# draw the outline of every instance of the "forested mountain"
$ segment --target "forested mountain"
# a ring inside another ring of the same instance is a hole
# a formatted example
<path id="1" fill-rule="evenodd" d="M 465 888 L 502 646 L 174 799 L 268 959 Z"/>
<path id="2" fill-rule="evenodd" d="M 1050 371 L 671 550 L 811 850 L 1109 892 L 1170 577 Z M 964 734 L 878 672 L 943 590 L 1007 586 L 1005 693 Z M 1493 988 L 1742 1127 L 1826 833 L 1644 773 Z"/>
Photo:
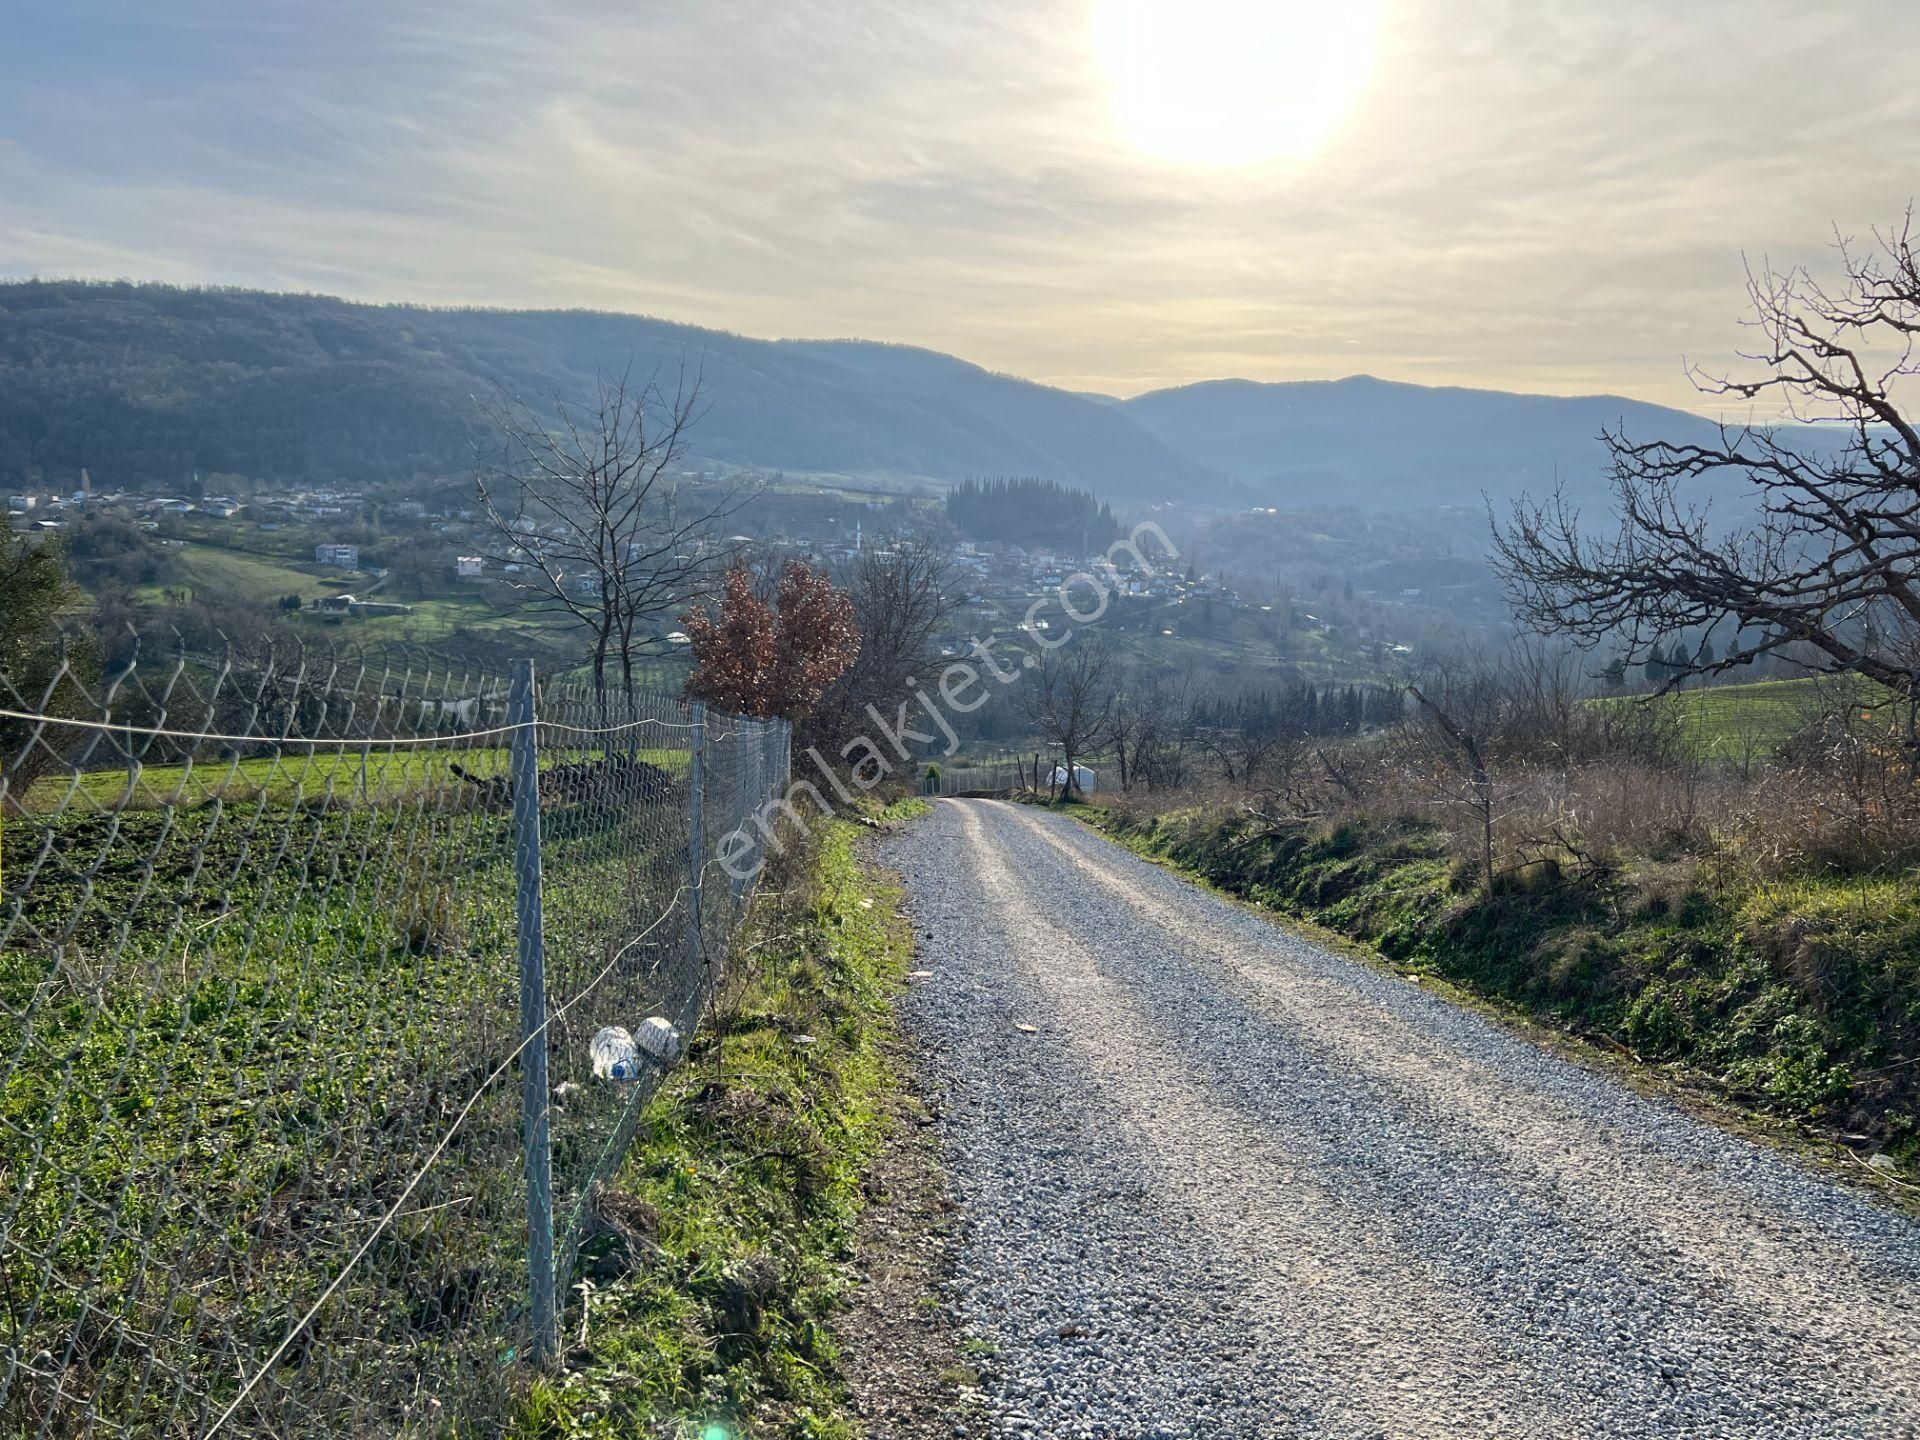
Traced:
<path id="1" fill-rule="evenodd" d="M 1100 550 L 1121 534 L 1111 507 L 1088 491 L 1063 486 L 1057 482 L 1032 478 L 998 478 L 964 482 L 950 489 L 946 498 L 946 513 L 960 533 L 972 540 L 1009 542 L 1069 549 L 1078 554 Z"/>
<path id="2" fill-rule="evenodd" d="M 987 473 L 1035 474 L 1135 500 L 1219 490 L 1203 468 L 1163 448 L 1115 407 L 919 350 L 848 342 L 770 342 L 639 317 L 589 312 L 446 310 L 352 304 L 324 297 L 94 282 L 0 283 L 0 482 L 18 484 L 37 471 L 58 486 L 89 466 L 98 484 L 181 484 L 193 470 L 271 480 L 379 481 L 466 471 L 481 430 L 475 399 L 503 391 L 537 402 L 554 393 L 578 395 L 591 385 L 595 368 L 701 372 L 711 405 L 694 434 L 697 457 L 765 468 L 954 480 Z"/>
<path id="3" fill-rule="evenodd" d="M 710 407 L 694 433 L 695 458 L 766 469 L 952 482 L 994 474 L 1055 481 L 1122 505 L 1167 500 L 1218 507 L 1352 505 L 1380 511 L 1468 504 L 1565 482 L 1579 499 L 1598 499 L 1605 467 L 1600 429 L 1623 422 L 1632 436 L 1701 441 L 1714 429 L 1698 416 L 1616 397 L 1560 398 L 1392 383 L 1367 377 L 1279 385 L 1223 379 L 1112 401 L 1003 376 L 935 351 L 859 341 L 766 341 L 635 316 L 581 311 L 446 310 L 353 304 L 325 297 L 116 283 L 0 282 L 0 485 L 68 485 L 85 465 L 99 485 L 182 486 L 194 471 L 260 480 L 363 483 L 467 473 L 484 432 L 478 401 L 504 392 L 534 402 L 590 390 L 596 369 L 701 373 Z"/>
<path id="4" fill-rule="evenodd" d="M 961 429 L 1032 457 L 1022 465 L 977 467 L 970 473 L 1011 473 L 1070 482 L 1114 499 L 1222 499 L 1226 492 L 1217 479 L 1183 454 L 1163 446 L 1113 405 L 1079 394 L 988 371 L 945 354 L 909 346 L 857 341 L 788 341 L 780 346 L 860 373 L 880 391 L 937 425 Z M 1127 478 L 1144 471 L 1154 477 L 1146 488 Z"/>
<path id="5" fill-rule="evenodd" d="M 1244 380 L 1218 380 L 1142 394 L 1120 407 L 1164 444 L 1238 481 L 1271 505 L 1357 504 L 1381 509 L 1457 504 L 1480 506 L 1483 491 L 1497 498 L 1552 489 L 1558 476 L 1577 497 L 1591 501 L 1603 495 L 1607 454 L 1598 438 L 1602 429 L 1624 424 L 1630 437 L 1701 443 L 1718 435 L 1715 425 L 1696 415 L 1614 396 L 1568 398 L 1404 384 L 1357 375 L 1343 380 L 1263 384 Z"/>

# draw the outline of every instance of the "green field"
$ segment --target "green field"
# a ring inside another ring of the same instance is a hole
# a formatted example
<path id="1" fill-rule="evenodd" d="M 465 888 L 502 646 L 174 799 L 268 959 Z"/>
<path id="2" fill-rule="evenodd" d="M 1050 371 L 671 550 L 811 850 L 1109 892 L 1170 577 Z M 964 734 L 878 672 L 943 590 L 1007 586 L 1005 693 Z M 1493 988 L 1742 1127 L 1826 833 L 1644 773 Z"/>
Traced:
<path id="1" fill-rule="evenodd" d="M 345 576 L 324 577 L 268 558 L 197 542 L 186 542 L 173 552 L 179 564 L 183 582 L 164 588 L 217 591 L 251 603 L 270 607 L 287 594 L 296 594 L 307 604 L 350 589 Z"/>
<path id="2" fill-rule="evenodd" d="M 85 1431 L 91 1406 L 133 1434 L 200 1434 L 350 1258 L 377 1217 L 406 1198 L 398 1218 L 227 1430 L 237 1436 L 450 1434 L 460 1416 L 505 1413 L 526 1290 L 519 1085 L 510 1065 L 518 1033 L 511 821 L 500 795 L 448 806 L 415 798 L 445 783 L 434 761 L 392 752 L 368 770 L 380 803 L 70 808 L 57 815 L 10 816 L 2 834 L 7 900 L 0 949 L 0 1351 L 45 1359 L 0 1387 L 0 1437 Z M 678 802 L 568 802 L 543 803 L 548 1003 L 587 997 L 549 1033 L 553 1083 L 570 1087 L 553 1120 L 558 1214 L 579 1217 L 591 1178 L 618 1159 L 632 1095 L 592 1079 L 586 1045 L 596 1026 L 661 1012 L 681 1018 L 692 986 L 676 899 L 685 879 L 685 814 Z M 237 764 L 226 768 L 270 795 L 280 768 L 326 788 L 359 779 L 359 756 Z M 459 759 L 499 769 L 501 751 L 472 750 Z M 438 1162 L 421 1172 L 436 1144 L 452 1135 Z"/>
<path id="3" fill-rule="evenodd" d="M 505 746 L 444 747 L 432 746 L 336 750 L 327 753 L 205 760 L 184 764 L 90 771 L 39 780 L 33 785 L 22 808 L 33 814 L 194 806 L 214 800 L 284 806 L 315 802 L 339 805 L 373 805 L 462 795 L 472 786 L 452 769 L 454 765 L 481 779 L 505 774 L 509 754 Z M 637 758 L 677 776 L 686 774 L 690 760 L 685 749 L 651 748 L 635 752 Z M 539 759 L 543 770 L 564 762 L 597 759 L 601 751 L 543 750 Z"/>
<path id="4" fill-rule="evenodd" d="M 429 646 L 451 639 L 458 631 L 528 635 L 537 650 L 549 645 L 556 628 L 550 621 L 500 612 L 478 596 L 459 596 L 409 601 L 382 590 L 361 597 L 377 601 L 392 601 L 410 606 L 410 613 L 385 615 L 310 611 L 289 617 L 292 621 L 352 639 L 364 639 L 404 645 Z M 532 633 L 542 632 L 536 641 Z"/>
<path id="5" fill-rule="evenodd" d="M 297 613 L 285 619 L 374 632 L 382 639 L 421 643 L 445 638 L 458 629 L 473 630 L 543 628 L 547 623 L 495 608 L 475 589 L 462 585 L 443 595 L 414 601 L 389 592 L 371 576 L 348 574 L 295 559 L 236 548 L 210 540 L 189 540 L 172 551 L 181 577 L 171 584 L 146 587 L 145 598 L 160 602 L 167 590 L 217 593 L 244 603 L 272 609 L 287 595 L 298 595 L 306 607 L 343 592 L 374 600 L 391 600 L 412 606 L 412 614 L 389 616 Z"/>
<path id="6" fill-rule="evenodd" d="M 1810 677 L 1683 690 L 1650 702 L 1611 700 L 1600 703 L 1611 705 L 1651 704 L 1658 714 L 1674 723 L 1696 752 L 1706 758 L 1736 760 L 1765 758 L 1823 714 L 1845 704 L 1859 705 L 1861 714 L 1885 722 L 1890 696 L 1879 687 L 1856 677 Z"/>

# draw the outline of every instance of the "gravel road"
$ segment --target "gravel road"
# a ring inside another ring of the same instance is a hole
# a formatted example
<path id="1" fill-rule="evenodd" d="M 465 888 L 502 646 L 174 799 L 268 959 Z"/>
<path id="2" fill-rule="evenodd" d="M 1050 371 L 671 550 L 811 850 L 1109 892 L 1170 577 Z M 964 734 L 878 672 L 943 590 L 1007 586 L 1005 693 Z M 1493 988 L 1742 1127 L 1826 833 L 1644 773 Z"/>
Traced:
<path id="1" fill-rule="evenodd" d="M 989 801 L 944 801 L 881 851 L 906 877 L 924 978 L 907 1001 L 908 1023 L 924 1042 L 966 1234 L 952 1288 L 963 1321 L 982 1344 L 989 1422 L 962 1422 L 958 1432 L 1115 1437 L 1920 1436 L 1920 1226 L 1769 1152 L 1544 1052 L 1407 981 L 1334 954 L 1131 855 L 1060 815 Z"/>

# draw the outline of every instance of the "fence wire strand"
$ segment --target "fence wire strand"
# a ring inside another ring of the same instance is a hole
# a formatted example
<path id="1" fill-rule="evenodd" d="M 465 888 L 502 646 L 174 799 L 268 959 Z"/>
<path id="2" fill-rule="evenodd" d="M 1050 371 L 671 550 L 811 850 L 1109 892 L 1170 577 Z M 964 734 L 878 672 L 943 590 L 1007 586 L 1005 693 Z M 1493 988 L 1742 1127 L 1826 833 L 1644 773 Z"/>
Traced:
<path id="1" fill-rule="evenodd" d="M 1027 789 L 1030 783 L 1027 769 L 1017 760 L 948 766 L 930 786 L 934 793 L 959 794 L 991 793 Z M 1041 778 L 1050 778 L 1050 768 Z"/>
<path id="2" fill-rule="evenodd" d="M 626 1086 L 595 1079 L 588 1051 L 595 1030 L 660 1015 L 690 1036 L 751 894 L 716 862 L 711 842 L 740 829 L 758 857 L 757 810 L 787 779 L 785 723 L 697 714 L 679 698 L 542 689 L 535 722 L 544 914 L 546 1018 L 530 1037 L 520 1026 L 509 740 L 504 678 L 308 657 L 180 659 L 97 682 L 64 667 L 36 694 L 20 694 L 0 675 L 0 1336 L 0 1436 L 423 1434 L 503 1424 L 531 1340 L 523 1108 L 518 1087 L 499 1083 L 536 1044 L 546 1046 L 559 1297 L 579 1269 L 624 1264 L 622 1223 L 603 1198 L 661 1068 Z M 690 746 L 705 732 L 705 786 L 690 785 Z"/>

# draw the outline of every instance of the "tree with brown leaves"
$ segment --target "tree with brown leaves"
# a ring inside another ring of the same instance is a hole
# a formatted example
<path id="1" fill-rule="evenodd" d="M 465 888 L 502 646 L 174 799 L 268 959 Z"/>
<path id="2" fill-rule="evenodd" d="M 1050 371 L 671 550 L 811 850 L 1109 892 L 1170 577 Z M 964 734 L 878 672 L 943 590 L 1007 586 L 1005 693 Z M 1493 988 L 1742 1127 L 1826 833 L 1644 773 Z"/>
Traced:
<path id="1" fill-rule="evenodd" d="M 730 712 L 757 717 L 781 716 L 791 719 L 804 716 L 858 656 L 861 643 L 850 598 L 833 586 L 827 576 L 797 559 L 783 564 L 768 600 L 746 563 L 737 560 L 723 575 L 719 602 L 712 612 L 705 605 L 688 612 L 681 620 L 696 662 L 685 687 L 687 695 Z"/>

